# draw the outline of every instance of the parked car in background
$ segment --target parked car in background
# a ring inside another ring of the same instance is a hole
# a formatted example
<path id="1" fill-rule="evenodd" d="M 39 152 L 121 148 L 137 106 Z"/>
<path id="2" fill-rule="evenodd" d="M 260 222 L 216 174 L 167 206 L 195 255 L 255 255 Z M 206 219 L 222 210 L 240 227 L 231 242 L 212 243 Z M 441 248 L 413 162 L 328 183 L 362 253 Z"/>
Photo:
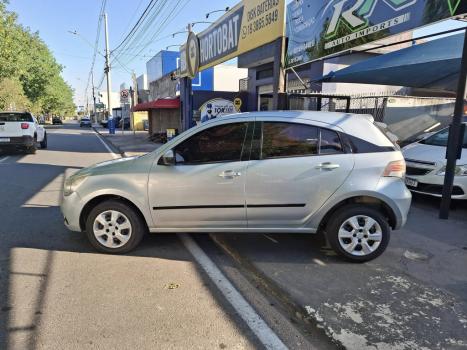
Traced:
<path id="1" fill-rule="evenodd" d="M 62 125 L 63 123 L 60 117 L 58 116 L 54 116 L 52 119 L 52 124 L 55 125 Z"/>
<path id="2" fill-rule="evenodd" d="M 80 127 L 92 127 L 92 123 L 90 119 L 90 117 L 82 117 L 80 121 Z"/>
<path id="3" fill-rule="evenodd" d="M 156 150 L 141 157 L 126 158 L 105 162 L 80 170 L 65 180 L 61 207 L 66 226 L 72 231 L 85 231 L 92 245 L 100 251 L 110 253 L 125 253 L 136 247 L 146 232 L 246 232 L 307 233 L 325 232 L 331 245 L 338 254 L 352 261 L 367 261 L 380 255 L 388 245 L 391 229 L 398 229 L 405 224 L 412 197 L 404 184 L 405 164 L 402 154 L 398 149 L 373 122 L 373 117 L 342 113 L 278 111 L 230 115 L 208 121 L 181 134 Z"/>
<path id="4" fill-rule="evenodd" d="M 438 197 L 442 196 L 446 163 L 445 159 L 449 133 L 449 128 L 445 128 L 417 142 L 410 144 L 403 148 L 403 154 L 407 162 L 406 185 L 412 191 Z M 463 146 L 461 158 L 457 162 L 452 193 L 452 198 L 457 199 L 467 199 L 467 133 L 464 134 L 463 141 Z M 467 125 L 467 117 L 463 117 L 463 123 Z"/>
<path id="5" fill-rule="evenodd" d="M 36 152 L 37 144 L 40 144 L 41 148 L 47 148 L 47 134 L 45 128 L 39 124 L 36 118 L 30 112 L 0 112 L 0 150 L 22 150 L 32 154 Z"/>

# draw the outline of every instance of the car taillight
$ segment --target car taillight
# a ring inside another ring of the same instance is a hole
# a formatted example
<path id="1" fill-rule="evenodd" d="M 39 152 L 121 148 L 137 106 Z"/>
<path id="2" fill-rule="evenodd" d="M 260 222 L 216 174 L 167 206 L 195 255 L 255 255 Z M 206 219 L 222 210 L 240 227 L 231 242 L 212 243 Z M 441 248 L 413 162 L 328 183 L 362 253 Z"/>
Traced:
<path id="1" fill-rule="evenodd" d="M 27 123 L 21 123 L 21 129 L 28 129 L 29 128 L 29 124 Z"/>
<path id="2" fill-rule="evenodd" d="M 399 161 L 395 161 L 389 162 L 385 169 L 383 173 L 383 176 L 388 177 L 397 177 L 401 178 L 405 176 L 406 170 L 406 165 L 404 160 L 397 160 Z"/>

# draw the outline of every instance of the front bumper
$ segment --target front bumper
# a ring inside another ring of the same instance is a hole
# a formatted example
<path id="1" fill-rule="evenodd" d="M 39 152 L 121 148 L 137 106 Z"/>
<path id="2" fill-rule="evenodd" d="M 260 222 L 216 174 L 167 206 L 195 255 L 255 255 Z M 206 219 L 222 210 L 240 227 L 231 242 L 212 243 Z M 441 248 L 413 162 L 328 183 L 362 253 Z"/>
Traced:
<path id="1" fill-rule="evenodd" d="M 26 135 L 25 136 L 15 137 L 2 136 L 1 138 L 9 138 L 9 142 L 0 142 L 0 148 L 17 148 L 32 147 L 34 144 L 34 139 L 32 136 Z"/>
<path id="2" fill-rule="evenodd" d="M 444 176 L 440 176 L 433 174 L 430 174 L 421 176 L 411 175 L 405 176 L 410 179 L 416 180 L 418 182 L 417 186 L 407 186 L 411 192 L 424 194 L 436 197 L 442 197 L 442 193 L 444 182 Z M 460 199 L 467 200 L 467 176 L 455 176 L 454 178 L 453 189 L 452 193 L 451 198 L 456 199 Z"/>
<path id="3" fill-rule="evenodd" d="M 62 197 L 61 207 L 61 211 L 64 218 L 64 223 L 67 228 L 72 231 L 81 232 L 80 221 L 80 214 L 84 205 L 80 197 L 76 191 L 70 195 Z"/>

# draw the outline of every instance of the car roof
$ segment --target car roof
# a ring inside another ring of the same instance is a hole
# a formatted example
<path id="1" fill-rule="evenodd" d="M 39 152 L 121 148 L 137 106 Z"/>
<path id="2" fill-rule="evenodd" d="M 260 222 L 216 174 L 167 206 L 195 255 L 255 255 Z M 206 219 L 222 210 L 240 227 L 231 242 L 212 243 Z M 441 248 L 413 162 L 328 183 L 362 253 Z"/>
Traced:
<path id="1" fill-rule="evenodd" d="M 321 122 L 333 125 L 339 125 L 351 119 L 357 119 L 374 122 L 373 116 L 369 115 L 357 114 L 341 112 L 306 111 L 288 110 L 284 111 L 266 111 L 250 112 L 240 113 L 224 116 L 221 118 L 227 118 L 232 119 L 244 117 L 259 117 L 278 118 L 303 119 Z"/>

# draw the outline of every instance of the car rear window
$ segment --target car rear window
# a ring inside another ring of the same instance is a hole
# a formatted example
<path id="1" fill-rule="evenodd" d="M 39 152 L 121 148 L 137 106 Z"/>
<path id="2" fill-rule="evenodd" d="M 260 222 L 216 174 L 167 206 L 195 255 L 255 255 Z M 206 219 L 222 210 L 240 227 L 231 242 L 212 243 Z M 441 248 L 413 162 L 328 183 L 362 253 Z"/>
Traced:
<path id="1" fill-rule="evenodd" d="M 33 118 L 32 118 L 31 114 L 27 113 L 0 113 L 0 122 L 33 122 Z"/>

